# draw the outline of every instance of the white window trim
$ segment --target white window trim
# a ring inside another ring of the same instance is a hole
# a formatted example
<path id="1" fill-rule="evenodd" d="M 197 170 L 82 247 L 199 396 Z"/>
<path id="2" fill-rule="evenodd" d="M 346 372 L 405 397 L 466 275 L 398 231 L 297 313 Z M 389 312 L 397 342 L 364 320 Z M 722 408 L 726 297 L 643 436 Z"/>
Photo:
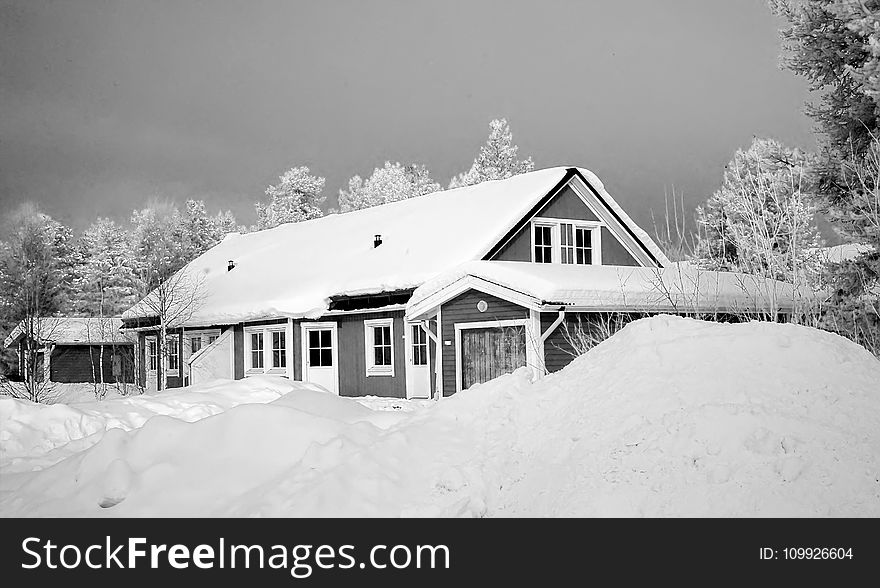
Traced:
<path id="1" fill-rule="evenodd" d="M 372 319 L 364 321 L 365 361 L 365 372 L 367 377 L 379 376 L 390 377 L 395 377 L 395 355 L 394 318 L 383 318 L 381 319 Z M 385 327 L 389 327 L 391 348 L 391 366 L 378 366 L 374 365 L 373 327 Z"/>
<path id="2" fill-rule="evenodd" d="M 200 339 L 201 343 L 200 350 L 206 348 L 209 344 L 207 339 L 211 336 L 219 337 L 222 332 L 218 329 L 211 329 L 207 330 L 197 330 L 187 331 L 183 334 L 187 343 L 184 347 L 185 352 L 188 354 L 192 354 L 191 347 L 191 341 L 196 338 Z"/>
<path id="3" fill-rule="evenodd" d="M 291 351 L 292 339 L 288 322 L 276 324 L 253 326 L 245 326 L 244 331 L 244 373 L 245 377 L 252 375 L 266 374 L 275 375 L 285 375 L 289 377 L 292 369 L 292 355 Z M 285 333 L 285 367 L 273 367 L 272 333 L 281 332 Z M 252 345 L 251 334 L 262 334 L 263 344 L 263 368 L 252 367 Z"/>
<path id="4" fill-rule="evenodd" d="M 180 365 L 182 360 L 181 353 L 181 340 L 179 334 L 168 334 L 166 337 L 166 348 L 167 352 L 165 360 L 166 375 L 169 377 L 179 377 L 180 373 Z M 178 369 L 170 369 L 170 361 L 172 354 L 168 344 L 169 339 L 175 341 L 175 347 Z"/>
<path id="5" fill-rule="evenodd" d="M 552 252 L 552 259 L 551 264 L 562 264 L 561 224 L 572 224 L 574 229 L 580 228 L 591 230 L 591 245 L 592 253 L 590 265 L 602 265 L 602 250 L 601 243 L 602 233 L 601 229 L 607 225 L 600 221 L 588 221 L 573 219 L 567 219 L 540 217 L 534 217 L 530 223 L 530 256 L 531 262 L 536 263 L 535 252 L 535 228 L 541 226 L 551 226 Z M 564 264 L 568 265 L 578 265 L 576 264 Z"/>
<path id="6" fill-rule="evenodd" d="M 145 373 L 150 374 L 157 373 L 160 360 L 159 357 L 159 352 L 158 337 L 154 336 L 147 336 L 145 339 Z M 150 348 L 150 343 L 155 344 L 156 354 L 156 368 L 152 369 L 150 367 L 150 361 L 151 357 Z"/>

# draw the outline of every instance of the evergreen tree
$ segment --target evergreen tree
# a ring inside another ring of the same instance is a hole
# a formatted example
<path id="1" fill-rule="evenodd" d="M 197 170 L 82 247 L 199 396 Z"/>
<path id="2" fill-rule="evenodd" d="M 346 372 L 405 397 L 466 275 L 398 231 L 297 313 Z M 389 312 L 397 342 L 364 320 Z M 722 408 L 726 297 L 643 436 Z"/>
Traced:
<path id="1" fill-rule="evenodd" d="M 490 123 L 490 133 L 487 141 L 481 148 L 470 169 L 452 178 L 449 185 L 449 189 L 477 184 L 486 181 L 504 179 L 534 170 L 534 164 L 531 157 L 521 160 L 517 159 L 518 146 L 513 143 L 512 133 L 506 119 L 493 119 Z"/>
<path id="2" fill-rule="evenodd" d="M 820 240 L 814 221 L 814 208 L 810 203 L 806 182 L 805 169 L 808 159 L 800 150 L 787 148 L 774 140 L 756 138 L 747 150 L 738 150 L 726 168 L 722 186 L 703 206 L 698 207 L 696 216 L 699 229 L 696 245 L 696 254 L 703 264 L 715 269 L 732 270 L 796 282 L 807 274 L 814 275 L 816 269 L 811 267 L 811 257 Z"/>
<path id="3" fill-rule="evenodd" d="M 230 211 L 222 211 L 214 216 L 209 216 L 204 201 L 191 199 L 186 202 L 184 211 L 178 214 L 181 235 L 183 240 L 183 254 L 187 262 L 194 259 L 221 241 L 226 234 L 237 230 L 235 218 Z"/>
<path id="4" fill-rule="evenodd" d="M 386 162 L 383 167 L 375 169 L 369 178 L 365 181 L 357 175 L 349 179 L 349 190 L 340 190 L 339 197 L 339 207 L 341 212 L 347 212 L 420 196 L 440 190 L 440 185 L 432 180 L 425 165 L 412 165 L 404 166 L 399 163 Z"/>
<path id="5" fill-rule="evenodd" d="M 848 241 L 870 245 L 860 257 L 829 266 L 826 279 L 833 285 L 833 296 L 824 317 L 826 327 L 856 340 L 880 355 L 880 214 L 878 139 L 880 132 L 880 0 L 770 0 L 771 7 L 791 24 L 782 33 L 786 50 L 785 63 L 789 70 L 810 80 L 811 89 L 823 92 L 820 104 L 811 106 L 807 112 L 818 124 L 820 144 L 819 156 L 812 168 L 816 181 L 820 208 L 832 222 L 836 230 Z"/>
<path id="6" fill-rule="evenodd" d="M 84 231 L 80 241 L 83 254 L 83 261 L 77 285 L 79 293 L 76 311 L 87 316 L 100 317 L 111 317 L 122 313 L 136 302 L 137 293 L 135 279 L 135 260 L 131 248 L 128 232 L 114 221 L 104 218 L 98 218 L 91 226 Z"/>
<path id="7" fill-rule="evenodd" d="M 321 194 L 325 185 L 325 179 L 311 174 L 308 167 L 303 166 L 292 168 L 279 177 L 279 183 L 268 187 L 265 193 L 270 199 L 268 203 L 256 203 L 257 219 L 256 230 L 260 230 L 274 227 L 284 223 L 299 222 L 320 217 L 324 214 L 319 205 L 326 199 Z"/>

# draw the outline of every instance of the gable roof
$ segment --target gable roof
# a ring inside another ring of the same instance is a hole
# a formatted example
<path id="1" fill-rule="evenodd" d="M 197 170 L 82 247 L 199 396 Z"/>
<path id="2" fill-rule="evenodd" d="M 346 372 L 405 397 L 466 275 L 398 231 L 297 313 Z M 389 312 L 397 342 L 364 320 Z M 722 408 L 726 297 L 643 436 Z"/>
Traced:
<path id="1" fill-rule="evenodd" d="M 415 288 L 435 276 L 466 261 L 481 259 L 553 190 L 575 175 L 574 168 L 556 167 L 520 175 L 504 180 L 492 181 L 343 214 L 334 214 L 305 222 L 284 224 L 275 228 L 241 235 L 232 234 L 181 270 L 197 277 L 204 287 L 204 302 L 185 325 L 204 326 L 280 317 L 315 318 L 327 312 L 330 297 L 370 294 Z M 606 199 L 608 206 L 620 214 L 629 229 L 646 241 L 646 247 L 665 260 L 658 247 L 626 216 L 590 171 L 578 169 Z M 123 314 L 124 320 L 151 316 L 145 305 L 139 303 Z M 381 235 L 382 245 L 374 248 L 374 235 Z M 227 262 L 234 261 L 235 268 L 227 272 Z"/>
<path id="2" fill-rule="evenodd" d="M 56 344 L 99 344 L 103 343 L 124 344 L 133 343 L 126 334 L 120 331 L 122 320 L 117 317 L 100 319 L 96 317 L 44 317 L 36 320 L 40 334 L 39 338 L 41 342 L 50 342 Z M 4 341 L 4 346 L 9 347 L 17 342 L 27 331 L 25 321 L 21 321 L 10 333 Z"/>
<path id="3" fill-rule="evenodd" d="M 573 310 L 594 311 L 696 312 L 705 313 L 721 312 L 764 313 L 790 310 L 809 299 L 809 292 L 800 291 L 793 284 L 742 273 L 704 270 L 687 263 L 677 263 L 661 268 L 622 266 L 591 266 L 568 264 L 533 264 L 504 261 L 477 261 L 466 263 L 427 282 L 414 292 L 407 306 L 407 318 L 417 320 L 432 316 L 440 305 L 466 291 L 472 289 L 491 294 L 535 310 L 551 310 L 563 307 Z"/>

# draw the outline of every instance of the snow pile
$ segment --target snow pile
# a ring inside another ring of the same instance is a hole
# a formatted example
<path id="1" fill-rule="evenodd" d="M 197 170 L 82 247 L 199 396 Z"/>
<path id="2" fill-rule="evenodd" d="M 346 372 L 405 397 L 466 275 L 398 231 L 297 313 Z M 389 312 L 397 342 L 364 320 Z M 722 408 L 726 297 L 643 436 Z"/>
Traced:
<path id="1" fill-rule="evenodd" d="M 93 445 L 107 429 L 116 428 L 127 430 L 139 428 L 150 418 L 157 415 L 168 415 L 183 421 L 191 422 L 216 414 L 243 403 L 264 403 L 272 401 L 293 390 L 318 390 L 313 386 L 276 377 L 256 377 L 234 382 L 220 380 L 186 388 L 171 389 L 162 392 L 97 401 L 47 405 L 9 398 L 0 398 L 0 466 L 6 471 L 50 465 L 72 453 Z"/>
<path id="2" fill-rule="evenodd" d="M 880 516 L 880 362 L 859 346 L 837 336 L 799 326 L 763 323 L 719 324 L 662 316 L 637 321 L 556 374 L 533 382 L 525 369 L 456 395 L 425 411 L 378 413 L 347 399 L 307 391 L 284 395 L 270 404 L 239 406 L 192 424 L 157 415 L 136 432 L 109 431 L 96 445 L 45 470 L 3 475 L 0 512 L 7 515 L 151 516 L 156 515 L 289 516 Z"/>

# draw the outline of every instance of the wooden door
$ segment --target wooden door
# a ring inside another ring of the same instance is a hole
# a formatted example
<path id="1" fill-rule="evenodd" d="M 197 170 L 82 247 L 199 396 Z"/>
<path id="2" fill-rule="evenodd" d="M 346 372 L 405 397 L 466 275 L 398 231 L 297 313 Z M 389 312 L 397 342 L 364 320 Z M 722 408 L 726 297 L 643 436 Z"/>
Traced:
<path id="1" fill-rule="evenodd" d="M 461 359 L 462 363 L 461 374 L 461 390 L 466 389 L 475 384 L 482 383 L 526 365 L 526 341 L 525 326 L 519 326 L 467 329 L 461 329 Z"/>

